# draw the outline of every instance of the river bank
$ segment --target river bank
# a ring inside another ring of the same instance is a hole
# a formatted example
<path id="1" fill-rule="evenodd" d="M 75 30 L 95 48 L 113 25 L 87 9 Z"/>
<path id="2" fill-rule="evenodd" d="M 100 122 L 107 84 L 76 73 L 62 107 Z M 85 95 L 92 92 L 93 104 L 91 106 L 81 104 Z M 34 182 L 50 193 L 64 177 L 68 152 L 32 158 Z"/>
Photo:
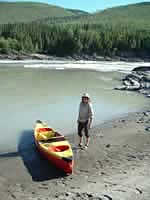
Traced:
<path id="1" fill-rule="evenodd" d="M 138 57 L 134 57 L 129 55 L 123 56 L 113 56 L 111 57 L 107 56 L 89 55 L 76 55 L 70 56 L 60 57 L 44 54 L 37 54 L 39 53 L 33 54 L 22 53 L 19 53 L 15 54 L 0 54 L 0 60 L 17 60 L 15 61 L 24 60 L 49 60 L 54 61 L 52 60 L 73 61 L 78 61 L 82 60 L 87 61 L 112 61 L 110 62 L 115 61 L 132 62 L 150 62 L 150 57 L 148 56 Z"/>
<path id="2" fill-rule="evenodd" d="M 18 152 L 12 152 L 0 155 L 0 195 L 3 200 L 21 199 L 28 200 L 33 200 L 37 199 L 42 200 L 71 200 L 75 199 L 92 200 L 131 200 L 135 199 L 142 200 L 149 200 L 150 196 L 149 187 L 150 182 L 149 178 L 150 172 L 149 166 L 150 162 L 150 133 L 144 129 L 150 124 L 150 111 L 130 113 L 125 116 L 106 122 L 91 129 L 91 142 L 89 148 L 85 151 L 76 149 L 77 141 L 77 136 L 67 136 L 72 145 L 74 153 L 75 165 L 74 174 L 66 177 L 57 170 L 46 161 L 40 157 L 34 146 L 32 135 L 33 132 L 28 130 L 24 133 L 23 142 L 18 148 Z"/>

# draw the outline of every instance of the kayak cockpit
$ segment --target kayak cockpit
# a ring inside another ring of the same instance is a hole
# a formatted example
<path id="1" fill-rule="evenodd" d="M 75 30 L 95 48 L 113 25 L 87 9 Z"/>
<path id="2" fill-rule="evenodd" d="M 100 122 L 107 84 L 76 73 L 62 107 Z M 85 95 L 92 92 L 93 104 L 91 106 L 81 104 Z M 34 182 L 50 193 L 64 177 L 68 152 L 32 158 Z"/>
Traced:
<path id="1" fill-rule="evenodd" d="M 49 149 L 50 151 L 57 152 L 63 152 L 69 150 L 69 146 L 67 145 L 60 145 L 58 146 L 50 146 Z"/>

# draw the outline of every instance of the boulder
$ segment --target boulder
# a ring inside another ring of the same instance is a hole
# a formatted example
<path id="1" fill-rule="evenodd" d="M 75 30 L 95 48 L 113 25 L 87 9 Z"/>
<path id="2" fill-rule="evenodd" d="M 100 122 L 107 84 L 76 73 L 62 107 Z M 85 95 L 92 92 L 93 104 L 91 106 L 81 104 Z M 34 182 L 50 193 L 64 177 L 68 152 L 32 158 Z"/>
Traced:
<path id="1" fill-rule="evenodd" d="M 122 86 L 116 87 L 113 89 L 120 90 L 137 91 L 141 93 L 142 95 L 143 93 L 146 97 L 150 97 L 150 66 L 142 67 L 140 66 L 133 69 L 131 73 L 127 75 L 126 76 L 122 81 Z"/>
<path id="2" fill-rule="evenodd" d="M 118 86 L 113 89 L 117 90 L 126 90 L 128 88 L 125 86 Z"/>
<path id="3" fill-rule="evenodd" d="M 131 71 L 136 72 L 145 72 L 149 71 L 150 73 L 150 66 L 140 66 L 135 68 Z"/>

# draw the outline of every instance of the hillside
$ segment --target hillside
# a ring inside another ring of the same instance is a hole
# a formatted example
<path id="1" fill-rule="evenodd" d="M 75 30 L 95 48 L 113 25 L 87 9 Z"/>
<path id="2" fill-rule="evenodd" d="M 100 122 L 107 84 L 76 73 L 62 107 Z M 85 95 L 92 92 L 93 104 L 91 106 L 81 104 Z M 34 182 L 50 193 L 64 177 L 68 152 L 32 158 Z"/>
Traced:
<path id="1" fill-rule="evenodd" d="M 126 25 L 135 26 L 139 28 L 146 29 L 150 29 L 150 23 L 149 25 L 150 17 L 150 2 L 140 3 L 136 4 L 132 4 L 125 6 L 120 6 L 112 8 L 107 9 L 96 13 L 90 14 L 84 11 L 80 10 L 67 9 L 56 6 L 51 5 L 42 3 L 21 2 L 13 3 L 0 1 L 0 24 L 8 23 L 21 22 L 27 22 L 36 21 L 43 24 L 59 24 L 63 23 L 68 24 L 84 23 L 93 24 L 97 24 L 120 25 Z"/>
<path id="2" fill-rule="evenodd" d="M 94 14 L 90 21 L 92 22 L 101 23 L 132 23 L 136 24 L 147 25 L 149 26 L 150 16 L 150 2 L 145 3 L 131 4 L 131 5 L 115 7 L 113 8 L 107 9 L 101 12 Z"/>
<path id="3" fill-rule="evenodd" d="M 17 22 L 29 22 L 49 17 L 49 18 L 58 17 L 60 17 L 58 18 L 70 16 L 81 15 L 82 13 L 82 11 L 73 10 L 65 9 L 60 7 L 47 4 L 43 3 L 22 2 L 6 2 L 0 1 L 0 24 L 12 23 Z"/>
<path id="4" fill-rule="evenodd" d="M 56 18 L 56 23 L 65 23 L 69 24 L 80 23 L 102 24 L 111 24 L 115 25 L 122 24 L 129 25 L 130 23 L 130 26 L 134 25 L 137 27 L 150 28 L 150 22 L 149 24 L 150 18 L 150 2 L 145 3 L 131 4 L 126 6 L 122 6 L 111 8 L 95 13 L 88 15 L 84 15 L 86 14 L 76 16 L 66 17 L 62 20 L 57 20 Z M 51 23 L 51 21 L 49 18 L 49 23 Z M 48 23 L 47 19 L 45 22 Z"/>
<path id="5" fill-rule="evenodd" d="M 112 8 L 93 14 L 88 14 L 81 11 L 75 10 L 74 11 L 52 6 L 45 4 L 26 3 L 12 4 L 7 4 L 3 4 L 3 10 L 0 6 L 1 11 L 0 14 L 4 19 L 0 18 L 3 23 L 7 18 L 7 22 L 13 12 L 16 11 L 12 17 L 11 22 L 14 22 L 18 20 L 29 21 L 33 23 L 21 23 L 0 25 L 0 53 L 5 54 L 10 54 L 11 52 L 24 53 L 41 53 L 60 56 L 93 55 L 107 56 L 136 57 L 149 58 L 150 46 L 150 23 L 149 25 L 150 17 L 150 3 L 143 3 Z M 17 5 L 18 7 L 14 7 L 7 9 L 9 5 Z M 6 11 L 9 11 L 7 15 Z M 67 15 L 63 14 L 67 12 Z"/>

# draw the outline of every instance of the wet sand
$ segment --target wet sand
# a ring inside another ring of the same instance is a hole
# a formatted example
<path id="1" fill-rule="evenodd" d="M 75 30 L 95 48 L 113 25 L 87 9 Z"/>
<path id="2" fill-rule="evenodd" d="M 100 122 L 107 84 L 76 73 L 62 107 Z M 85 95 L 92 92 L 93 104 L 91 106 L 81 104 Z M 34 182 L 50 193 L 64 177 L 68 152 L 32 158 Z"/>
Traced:
<path id="1" fill-rule="evenodd" d="M 126 116 L 106 122 L 91 129 L 91 142 L 89 147 L 86 151 L 75 148 L 78 141 L 76 134 L 68 137 L 68 138 L 72 145 L 74 151 L 75 165 L 74 174 L 70 176 L 66 176 L 42 158 L 36 150 L 34 143 L 32 130 L 27 130 L 23 132 L 18 145 L 18 150 L 15 152 L 4 153 L 0 155 L 0 199 L 5 200 L 22 200 L 53 200 L 57 199 L 62 200 L 79 200 L 77 199 L 90 200 L 131 200 L 135 199 L 142 200 L 150 200 L 150 194 L 150 132 L 144 129 L 150 124 L 150 112 L 137 112 L 135 113 L 130 113 Z"/>

